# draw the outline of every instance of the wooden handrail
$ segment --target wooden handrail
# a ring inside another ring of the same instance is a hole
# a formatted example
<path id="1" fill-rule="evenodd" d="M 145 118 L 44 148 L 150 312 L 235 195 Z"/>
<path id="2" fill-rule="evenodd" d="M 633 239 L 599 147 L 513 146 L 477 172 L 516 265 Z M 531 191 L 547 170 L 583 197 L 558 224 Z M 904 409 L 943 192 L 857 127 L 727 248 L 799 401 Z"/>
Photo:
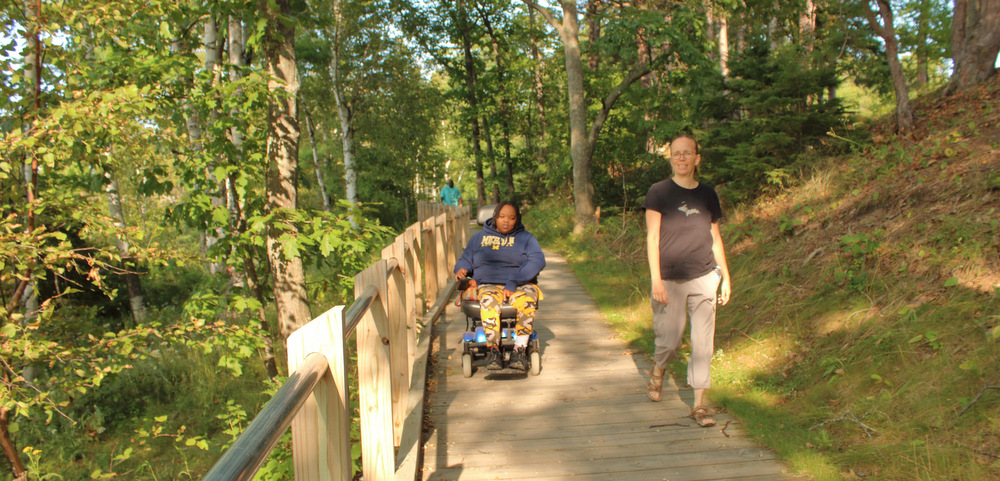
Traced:
<path id="1" fill-rule="evenodd" d="M 293 372 L 279 390 L 205 476 L 202 481 L 251 480 L 290 424 L 294 415 L 306 401 L 329 367 L 325 356 L 317 353 L 309 356 L 306 363 Z"/>
<path id="2" fill-rule="evenodd" d="M 430 336 L 425 334 L 417 342 L 417 333 L 441 316 L 457 286 L 450 269 L 467 240 L 468 207 L 452 208 L 422 202 L 418 210 L 428 215 L 405 230 L 394 243 L 382 250 L 382 259 L 355 276 L 355 300 L 348 309 L 338 305 L 291 334 L 287 341 L 289 378 L 203 480 L 236 480 L 251 479 L 289 426 L 291 426 L 296 481 L 317 480 L 349 481 L 351 473 L 350 410 L 348 401 L 345 341 L 352 333 L 356 335 L 364 479 L 371 481 L 394 479 L 409 481 L 417 478 L 416 460 L 420 453 L 419 434 L 422 421 L 423 393 Z"/>
<path id="3" fill-rule="evenodd" d="M 376 299 L 378 295 L 378 290 L 374 285 L 369 285 L 364 287 L 361 295 L 357 296 L 355 302 L 345 311 L 344 316 L 345 327 L 344 332 L 345 337 L 353 333 L 356 328 L 358 323 L 362 320 L 365 313 L 367 313 L 371 305 Z"/>

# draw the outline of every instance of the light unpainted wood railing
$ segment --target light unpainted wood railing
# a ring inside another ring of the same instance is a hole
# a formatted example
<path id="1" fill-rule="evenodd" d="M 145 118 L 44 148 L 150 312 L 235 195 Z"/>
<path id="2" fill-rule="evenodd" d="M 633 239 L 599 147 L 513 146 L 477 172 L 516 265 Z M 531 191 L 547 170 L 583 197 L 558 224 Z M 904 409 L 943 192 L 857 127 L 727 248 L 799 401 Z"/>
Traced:
<path id="1" fill-rule="evenodd" d="M 417 477 L 425 379 L 431 324 L 441 315 L 456 289 L 451 269 L 468 240 L 469 208 L 449 207 L 423 202 L 418 205 L 418 222 L 411 225 L 382 251 L 381 259 L 355 276 L 355 300 L 345 312 L 344 306 L 336 306 L 296 331 L 287 340 L 289 378 L 203 479 L 214 481 L 251 479 L 290 425 L 292 434 L 295 481 L 320 480 L 346 481 L 351 479 L 350 409 L 348 402 L 346 343 L 349 336 L 356 331 L 358 383 L 363 474 L 366 481 L 400 480 L 411 481 Z"/>

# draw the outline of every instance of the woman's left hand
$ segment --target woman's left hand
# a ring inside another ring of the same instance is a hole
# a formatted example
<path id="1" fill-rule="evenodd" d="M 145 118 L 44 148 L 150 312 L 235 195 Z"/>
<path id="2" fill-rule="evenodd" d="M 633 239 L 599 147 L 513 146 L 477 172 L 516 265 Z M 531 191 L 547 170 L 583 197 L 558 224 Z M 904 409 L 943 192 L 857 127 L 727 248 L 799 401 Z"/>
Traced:
<path id="1" fill-rule="evenodd" d="M 729 302 L 731 294 L 731 287 L 729 279 L 723 279 L 721 283 L 721 287 L 719 296 L 718 301 L 721 305 L 725 305 Z"/>
<path id="2" fill-rule="evenodd" d="M 514 292 L 509 290 L 505 288 L 503 291 L 504 296 L 504 300 L 506 300 L 510 298 L 514 293 Z"/>

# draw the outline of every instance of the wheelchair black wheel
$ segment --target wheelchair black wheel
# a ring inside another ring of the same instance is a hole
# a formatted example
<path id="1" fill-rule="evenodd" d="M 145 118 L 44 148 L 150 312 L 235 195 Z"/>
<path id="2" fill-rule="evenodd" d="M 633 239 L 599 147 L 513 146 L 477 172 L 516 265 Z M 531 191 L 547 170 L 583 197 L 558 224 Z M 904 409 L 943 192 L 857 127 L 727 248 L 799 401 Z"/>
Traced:
<path id="1" fill-rule="evenodd" d="M 529 355 L 530 363 L 530 374 L 536 376 L 540 373 L 540 353 L 536 350 L 532 350 Z"/>
<path id="2" fill-rule="evenodd" d="M 464 378 L 469 378 L 473 375 L 472 356 L 470 353 L 464 353 L 462 356 L 462 370 Z"/>

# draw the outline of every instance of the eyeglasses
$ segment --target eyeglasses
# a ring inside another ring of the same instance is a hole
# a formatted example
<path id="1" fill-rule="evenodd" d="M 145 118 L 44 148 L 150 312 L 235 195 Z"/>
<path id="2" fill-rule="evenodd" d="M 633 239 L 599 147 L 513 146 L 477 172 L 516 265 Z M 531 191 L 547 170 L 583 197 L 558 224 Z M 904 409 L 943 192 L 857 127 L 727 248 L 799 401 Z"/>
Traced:
<path id="1" fill-rule="evenodd" d="M 676 152 L 672 153 L 672 157 L 678 159 L 687 157 L 688 158 L 694 157 L 694 156 L 698 155 L 697 152 L 689 151 L 685 151 L 681 152 Z"/>

